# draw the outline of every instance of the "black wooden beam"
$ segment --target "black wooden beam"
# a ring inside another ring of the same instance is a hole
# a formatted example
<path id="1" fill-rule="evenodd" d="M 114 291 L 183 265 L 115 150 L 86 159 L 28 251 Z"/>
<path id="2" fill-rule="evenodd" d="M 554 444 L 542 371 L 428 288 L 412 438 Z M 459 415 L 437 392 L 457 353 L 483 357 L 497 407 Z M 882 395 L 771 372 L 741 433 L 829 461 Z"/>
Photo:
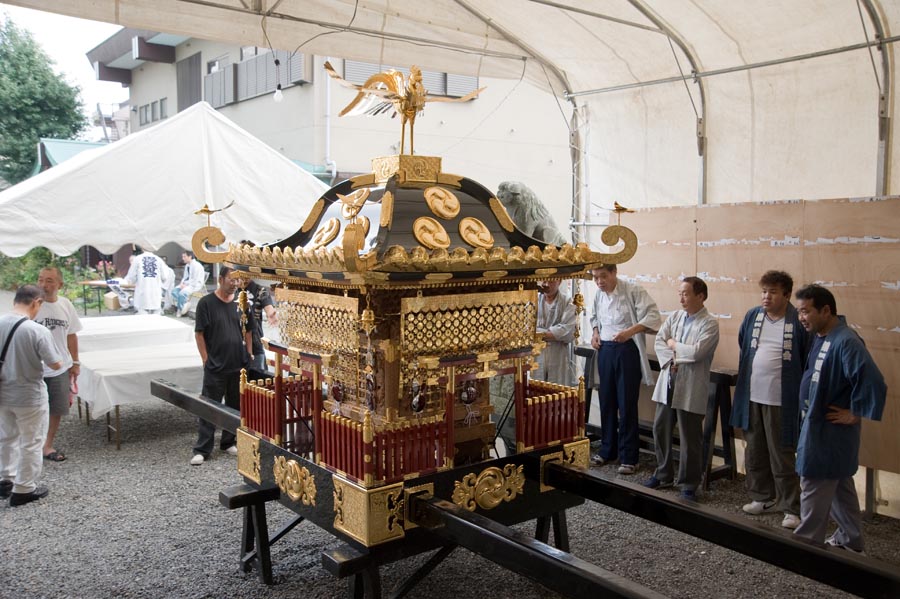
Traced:
<path id="1" fill-rule="evenodd" d="M 132 38 L 132 58 L 135 60 L 142 60 L 151 62 L 166 63 L 171 64 L 175 62 L 175 47 L 171 46 L 147 42 L 143 37 L 137 36 Z"/>
<path id="2" fill-rule="evenodd" d="M 588 597 L 623 597 L 640 599 L 661 598 L 661 594 L 500 524 L 486 517 L 469 511 L 450 502 L 419 493 L 410 496 L 409 514 L 412 521 L 436 534 L 490 560 L 507 569 L 518 573 L 564 596 L 581 599 Z"/>
<path id="3" fill-rule="evenodd" d="M 645 519 L 730 549 L 862 597 L 885 598 L 900 598 L 900 569 L 842 550 L 819 548 L 793 538 L 787 533 L 709 508 L 697 503 L 674 498 L 638 485 L 604 477 L 597 473 L 555 462 L 544 465 L 543 482 L 557 489 L 567 491 Z"/>
<path id="4" fill-rule="evenodd" d="M 235 433 L 240 425 L 240 415 L 238 411 L 218 402 L 214 402 L 198 394 L 190 392 L 173 383 L 160 379 L 151 380 L 151 394 L 187 411 L 192 413 L 220 428 Z"/>

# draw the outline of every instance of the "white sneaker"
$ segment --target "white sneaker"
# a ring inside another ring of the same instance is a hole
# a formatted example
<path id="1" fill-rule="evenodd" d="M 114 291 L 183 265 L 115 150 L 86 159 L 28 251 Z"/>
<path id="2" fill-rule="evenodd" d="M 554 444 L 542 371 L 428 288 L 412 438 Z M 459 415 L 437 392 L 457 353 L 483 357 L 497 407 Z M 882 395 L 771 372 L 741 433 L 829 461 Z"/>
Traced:
<path id="1" fill-rule="evenodd" d="M 178 315 L 181 317 L 187 316 L 190 310 L 190 303 L 188 302 L 179 310 L 178 311 Z"/>
<path id="2" fill-rule="evenodd" d="M 758 515 L 772 510 L 775 506 L 775 501 L 768 501 L 764 502 L 755 500 L 750 503 L 742 506 L 742 509 L 745 513 L 753 515 Z"/>
<path id="3" fill-rule="evenodd" d="M 854 549 L 846 545 L 841 544 L 840 542 L 835 539 L 834 534 L 825 540 L 826 546 L 847 550 L 847 551 L 855 554 L 864 556 L 866 555 L 864 551 Z"/>
<path id="4" fill-rule="evenodd" d="M 233 445 L 229 447 L 224 451 L 230 455 L 235 456 L 238 454 L 238 450 L 236 446 L 237 445 Z"/>
<path id="5" fill-rule="evenodd" d="M 618 474 L 631 475 L 635 474 L 637 468 L 635 465 L 625 464 L 621 464 L 617 470 Z"/>
<path id="6" fill-rule="evenodd" d="M 792 530 L 797 528 L 800 524 L 800 518 L 793 514 L 785 514 L 781 524 L 785 528 Z"/>
<path id="7" fill-rule="evenodd" d="M 205 460 L 204 456 L 200 454 L 196 454 L 191 458 L 190 463 L 190 465 L 194 466 L 198 466 L 203 464 Z"/>

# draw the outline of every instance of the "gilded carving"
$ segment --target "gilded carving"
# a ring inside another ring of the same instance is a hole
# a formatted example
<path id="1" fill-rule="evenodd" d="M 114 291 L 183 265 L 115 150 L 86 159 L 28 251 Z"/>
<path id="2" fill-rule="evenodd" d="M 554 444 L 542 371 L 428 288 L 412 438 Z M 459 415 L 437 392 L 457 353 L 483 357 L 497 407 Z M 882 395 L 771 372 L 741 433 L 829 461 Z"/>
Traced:
<path id="1" fill-rule="evenodd" d="M 489 201 L 489 205 L 493 213 L 501 227 L 508 232 L 512 232 L 515 230 L 515 226 L 505 207 L 503 205 L 498 198 L 492 197 Z"/>
<path id="2" fill-rule="evenodd" d="M 444 227 L 436 220 L 430 217 L 420 217 L 413 223 L 413 232 L 416 239 L 424 246 L 429 249 L 447 248 L 450 244 L 450 239 Z"/>
<path id="3" fill-rule="evenodd" d="M 334 527 L 364 545 L 369 547 L 405 536 L 403 520 L 404 499 L 402 483 L 367 490 L 334 474 L 332 478 L 334 487 L 333 495 L 335 516 Z"/>
<path id="4" fill-rule="evenodd" d="M 237 459 L 237 468 L 239 473 L 243 476 L 259 484 L 261 483 L 260 464 L 260 454 L 259 452 L 260 440 L 240 427 L 237 431 L 236 439 L 238 452 Z M 246 379 L 242 371 L 241 379 L 243 383 Z"/>
<path id="5" fill-rule="evenodd" d="M 380 226 L 390 229 L 391 227 L 393 215 L 393 203 L 394 198 L 392 193 L 389 191 L 385 191 L 381 199 Z"/>
<path id="6" fill-rule="evenodd" d="M 453 192 L 441 187 L 434 186 L 424 189 L 424 196 L 427 204 L 433 213 L 440 218 L 447 220 L 454 218 L 460 213 L 460 204 L 459 200 Z"/>
<path id="7" fill-rule="evenodd" d="M 336 217 L 332 217 L 325 222 L 324 225 L 317 230 L 312 239 L 312 244 L 311 249 L 314 249 L 322 247 L 333 241 L 337 236 L 340 231 L 341 227 L 340 221 Z"/>
<path id="8" fill-rule="evenodd" d="M 473 512 L 477 507 L 487 510 L 495 508 L 502 502 L 510 502 L 523 492 L 525 479 L 522 466 L 507 463 L 502 470 L 493 466 L 486 469 L 479 474 L 470 473 L 463 477 L 462 481 L 455 482 L 452 498 L 453 502 Z"/>
<path id="9" fill-rule="evenodd" d="M 360 188 L 350 194 L 345 195 L 337 194 L 341 204 L 341 214 L 343 218 L 349 220 L 355 218 L 358 213 L 369 197 L 371 192 L 369 188 Z"/>
<path id="10" fill-rule="evenodd" d="M 459 224 L 459 232 L 464 241 L 473 247 L 485 249 L 491 248 L 494 244 L 494 239 L 489 229 L 483 222 L 476 218 L 470 217 L 464 217 Z"/>
<path id="11" fill-rule="evenodd" d="M 316 492 L 315 480 L 307 468 L 300 466 L 296 460 L 288 460 L 283 456 L 278 456 L 275 460 L 273 468 L 274 479 L 280 490 L 284 493 L 293 501 L 299 501 L 303 504 L 315 506 Z"/>
<path id="12" fill-rule="evenodd" d="M 563 461 L 571 465 L 582 468 L 588 468 L 590 465 L 590 443 L 589 439 L 584 439 L 569 443 L 563 445 Z"/>
<path id="13" fill-rule="evenodd" d="M 317 200 L 306 219 L 301 227 L 301 232 L 306 233 L 313 227 L 318 220 L 324 208 L 325 202 L 321 198 Z"/>
<path id="14" fill-rule="evenodd" d="M 213 263 L 225 261 L 230 252 L 216 252 L 208 249 L 207 242 L 215 246 L 225 243 L 225 236 L 219 228 L 212 226 L 207 226 L 197 230 L 192 237 L 192 249 L 197 259 L 207 263 Z"/>

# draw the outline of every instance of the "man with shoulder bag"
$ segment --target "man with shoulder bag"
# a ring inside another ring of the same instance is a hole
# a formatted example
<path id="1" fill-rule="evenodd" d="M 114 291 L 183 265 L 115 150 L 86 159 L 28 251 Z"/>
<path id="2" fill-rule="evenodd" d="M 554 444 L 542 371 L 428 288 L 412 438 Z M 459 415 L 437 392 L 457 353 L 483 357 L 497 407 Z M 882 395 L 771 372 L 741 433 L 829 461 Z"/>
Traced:
<path id="1" fill-rule="evenodd" d="M 49 400 L 43 378 L 42 362 L 54 370 L 62 369 L 62 359 L 56 349 L 50 333 L 45 327 L 33 322 L 43 302 L 43 291 L 35 285 L 25 285 L 18 289 L 15 296 L 13 313 L 0 317 L 0 342 L 3 347 L 0 358 L 0 499 L 9 498 L 9 506 L 14 507 L 38 500 L 48 495 L 48 488 L 37 483 L 42 471 L 42 450 L 49 419 Z"/>

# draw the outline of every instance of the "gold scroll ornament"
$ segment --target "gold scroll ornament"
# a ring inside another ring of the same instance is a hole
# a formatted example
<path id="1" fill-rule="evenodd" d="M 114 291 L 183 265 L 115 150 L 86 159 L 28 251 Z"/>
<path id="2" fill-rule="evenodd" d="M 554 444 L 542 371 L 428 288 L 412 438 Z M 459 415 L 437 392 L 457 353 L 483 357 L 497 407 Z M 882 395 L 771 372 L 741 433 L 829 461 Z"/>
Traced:
<path id="1" fill-rule="evenodd" d="M 197 230 L 192 237 L 192 249 L 196 258 L 202 262 L 209 263 L 214 263 L 223 262 L 228 255 L 228 251 L 222 252 L 218 252 L 210 250 L 207 244 L 211 244 L 215 246 L 225 243 L 225 236 L 219 228 L 214 226 L 206 226 Z"/>
<path id="2" fill-rule="evenodd" d="M 278 456 L 274 462 L 273 471 L 275 481 L 281 491 L 286 494 L 293 501 L 299 501 L 305 505 L 316 505 L 315 501 L 317 492 L 314 479 L 308 469 L 300 466 L 296 460 L 286 460 L 284 456 Z"/>
<path id="3" fill-rule="evenodd" d="M 509 502 L 523 493 L 525 478 L 523 474 L 523 466 L 517 466 L 513 464 L 506 464 L 502 470 L 496 467 L 489 467 L 476 476 L 474 473 L 469 473 L 460 481 L 456 481 L 452 497 L 453 502 L 469 511 L 473 511 L 478 507 L 487 510 L 495 508 L 502 502 Z"/>

